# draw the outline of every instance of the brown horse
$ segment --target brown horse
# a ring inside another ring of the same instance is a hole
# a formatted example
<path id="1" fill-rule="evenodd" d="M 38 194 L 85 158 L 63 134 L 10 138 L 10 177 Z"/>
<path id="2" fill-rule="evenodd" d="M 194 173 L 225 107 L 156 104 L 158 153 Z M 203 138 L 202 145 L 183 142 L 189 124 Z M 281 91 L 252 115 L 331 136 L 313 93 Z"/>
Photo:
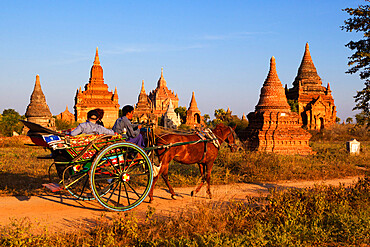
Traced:
<path id="1" fill-rule="evenodd" d="M 191 164 L 198 163 L 202 180 L 199 186 L 196 188 L 195 193 L 198 193 L 205 181 L 207 182 L 207 193 L 211 199 L 210 184 L 210 179 L 211 171 L 219 150 L 212 142 L 203 142 L 193 143 L 202 139 L 196 134 L 189 135 L 171 134 L 167 134 L 156 138 L 156 145 L 159 146 L 166 145 L 169 147 L 156 150 L 160 163 L 160 169 L 158 175 L 154 177 L 152 186 L 149 194 L 150 202 L 153 201 L 153 189 L 160 175 L 161 175 L 169 189 L 172 198 L 176 199 L 175 193 L 168 180 L 168 170 L 170 161 L 173 160 L 183 164 Z M 228 143 L 232 151 L 236 151 L 236 146 L 235 141 L 236 135 L 233 128 L 226 126 L 222 123 L 217 125 L 213 132 L 220 145 L 224 142 Z M 178 144 L 187 142 L 194 142 L 191 144 L 171 146 L 176 143 Z M 194 191 L 192 191 L 190 195 L 194 196 Z"/>

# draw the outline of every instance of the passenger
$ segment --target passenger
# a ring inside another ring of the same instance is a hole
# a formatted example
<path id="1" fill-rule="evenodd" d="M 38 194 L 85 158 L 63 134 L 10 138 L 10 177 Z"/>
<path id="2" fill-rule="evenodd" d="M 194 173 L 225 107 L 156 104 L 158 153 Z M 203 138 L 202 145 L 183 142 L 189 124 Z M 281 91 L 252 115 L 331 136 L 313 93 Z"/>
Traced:
<path id="1" fill-rule="evenodd" d="M 104 123 L 103 123 L 102 119 L 104 116 L 104 110 L 99 108 L 95 108 L 97 109 L 93 109 L 98 113 L 98 119 L 96 123 L 104 127 Z"/>
<path id="2" fill-rule="evenodd" d="M 134 107 L 130 105 L 127 105 L 122 108 L 122 112 L 123 116 L 122 117 L 117 119 L 113 127 L 113 131 L 119 134 L 126 134 L 128 137 L 127 141 L 135 144 L 142 148 L 146 147 L 145 146 L 144 142 L 143 137 L 140 133 L 141 125 L 133 124 L 132 124 L 130 120 L 132 120 L 134 111 Z"/>
<path id="3" fill-rule="evenodd" d="M 87 113 L 87 121 L 78 125 L 70 134 L 71 136 L 75 136 L 81 134 L 102 134 L 115 135 L 114 131 L 110 129 L 106 129 L 106 128 L 96 123 L 99 117 L 98 118 L 99 115 L 96 110 L 92 110 Z"/>

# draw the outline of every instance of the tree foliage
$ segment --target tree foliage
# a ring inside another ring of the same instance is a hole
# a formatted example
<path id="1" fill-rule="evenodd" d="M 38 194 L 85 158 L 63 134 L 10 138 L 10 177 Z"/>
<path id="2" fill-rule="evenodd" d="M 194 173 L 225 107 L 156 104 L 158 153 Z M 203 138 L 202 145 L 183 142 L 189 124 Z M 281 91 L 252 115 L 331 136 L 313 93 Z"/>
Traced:
<path id="1" fill-rule="evenodd" d="M 180 107 L 175 108 L 175 110 L 174 110 L 176 114 L 179 114 L 181 121 L 181 122 L 183 125 L 186 121 L 187 108 L 182 106 L 178 106 Z"/>
<path id="2" fill-rule="evenodd" d="M 352 110 L 360 110 L 361 112 L 359 117 L 362 121 L 356 123 L 366 125 L 370 128 L 370 5 L 360 5 L 356 8 L 347 8 L 342 10 L 348 13 L 351 17 L 344 21 L 345 25 L 341 27 L 344 31 L 351 32 L 353 31 L 363 33 L 363 38 L 357 41 L 351 41 L 345 45 L 354 52 L 349 58 L 348 66 L 351 66 L 346 73 L 352 74 L 359 72 L 359 75 L 362 80 L 365 80 L 365 87 L 354 96 L 356 105 Z M 366 0 L 364 1 L 370 2 L 370 0 Z"/>
<path id="3" fill-rule="evenodd" d="M 19 120 L 21 119 L 25 119 L 25 117 L 20 115 L 20 114 L 13 109 L 5 109 L 0 117 L 0 134 L 4 136 L 12 136 L 13 132 L 17 132 L 19 134 L 21 133 L 23 126 L 23 125 Z"/>
<path id="4" fill-rule="evenodd" d="M 288 99 L 287 101 L 291 108 L 291 111 L 294 112 L 298 113 L 298 100 L 294 100 Z"/>

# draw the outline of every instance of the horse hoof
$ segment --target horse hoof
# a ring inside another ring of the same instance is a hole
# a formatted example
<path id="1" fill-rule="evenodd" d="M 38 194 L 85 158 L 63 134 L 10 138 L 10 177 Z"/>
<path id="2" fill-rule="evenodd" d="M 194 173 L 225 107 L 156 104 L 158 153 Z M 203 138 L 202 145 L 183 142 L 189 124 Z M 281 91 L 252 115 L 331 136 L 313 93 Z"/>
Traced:
<path id="1" fill-rule="evenodd" d="M 195 196 L 194 195 L 194 191 L 191 191 L 191 197 Z"/>
<path id="2" fill-rule="evenodd" d="M 177 198 L 177 196 L 173 195 L 170 197 L 174 200 L 178 199 Z"/>

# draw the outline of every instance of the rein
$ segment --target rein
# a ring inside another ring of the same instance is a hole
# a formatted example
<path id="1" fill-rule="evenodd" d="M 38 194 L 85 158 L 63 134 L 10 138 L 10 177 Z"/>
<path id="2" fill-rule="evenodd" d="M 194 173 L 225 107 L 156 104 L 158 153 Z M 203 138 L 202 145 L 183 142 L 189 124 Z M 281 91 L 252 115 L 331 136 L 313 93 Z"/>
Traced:
<path id="1" fill-rule="evenodd" d="M 227 140 L 230 135 L 233 134 L 234 140 L 234 142 L 235 142 L 236 137 L 235 139 L 236 134 L 234 130 L 229 126 L 228 126 L 230 130 L 230 132 L 226 137 L 224 140 L 219 136 L 216 133 L 215 135 L 216 137 L 224 142 L 226 140 Z M 231 149 L 236 146 L 236 147 L 239 146 L 235 143 L 232 143 L 231 144 L 227 142 L 228 145 Z"/>

